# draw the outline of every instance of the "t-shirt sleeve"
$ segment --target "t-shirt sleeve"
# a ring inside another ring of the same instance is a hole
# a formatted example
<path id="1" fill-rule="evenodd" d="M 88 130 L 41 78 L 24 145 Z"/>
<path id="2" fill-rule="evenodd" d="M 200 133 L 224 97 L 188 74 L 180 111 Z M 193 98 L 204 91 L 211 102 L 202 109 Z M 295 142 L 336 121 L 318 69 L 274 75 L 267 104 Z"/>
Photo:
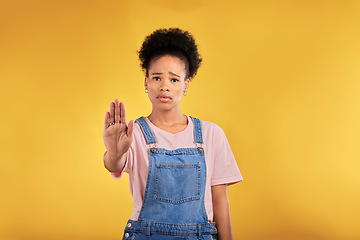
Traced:
<path id="1" fill-rule="evenodd" d="M 111 176 L 116 179 L 120 179 L 122 176 L 124 172 L 130 173 L 132 167 L 133 151 L 132 147 L 130 147 L 127 153 L 127 157 L 126 162 L 122 170 L 121 170 L 117 172 L 111 172 Z"/>
<path id="2" fill-rule="evenodd" d="M 214 160 L 213 171 L 211 181 L 212 186 L 216 185 L 223 184 L 231 185 L 239 182 L 243 180 L 242 174 L 241 174 L 233 154 L 228 141 L 224 132 L 220 127 L 216 126 L 214 133 L 213 140 Z"/>

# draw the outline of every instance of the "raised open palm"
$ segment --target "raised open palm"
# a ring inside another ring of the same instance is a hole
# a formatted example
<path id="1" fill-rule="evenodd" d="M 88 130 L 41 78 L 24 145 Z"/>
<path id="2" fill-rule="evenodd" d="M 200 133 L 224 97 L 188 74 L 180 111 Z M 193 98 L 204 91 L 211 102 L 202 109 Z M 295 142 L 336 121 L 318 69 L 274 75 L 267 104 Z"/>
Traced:
<path id="1" fill-rule="evenodd" d="M 106 112 L 104 122 L 103 138 L 105 146 L 107 150 L 107 154 L 115 158 L 119 158 L 125 154 L 128 150 L 133 140 L 133 125 L 134 123 L 132 119 L 127 126 L 126 121 L 126 117 L 125 104 L 117 99 L 115 101 L 110 103 L 110 112 Z"/>

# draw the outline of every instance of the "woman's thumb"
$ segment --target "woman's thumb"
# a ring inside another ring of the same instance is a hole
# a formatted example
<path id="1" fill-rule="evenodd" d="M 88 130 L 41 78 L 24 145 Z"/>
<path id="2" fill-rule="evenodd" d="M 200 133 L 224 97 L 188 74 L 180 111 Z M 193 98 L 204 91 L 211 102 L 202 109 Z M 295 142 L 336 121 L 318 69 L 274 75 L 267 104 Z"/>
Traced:
<path id="1" fill-rule="evenodd" d="M 132 119 L 128 124 L 127 130 L 127 134 L 128 136 L 132 136 L 133 132 L 134 121 Z"/>

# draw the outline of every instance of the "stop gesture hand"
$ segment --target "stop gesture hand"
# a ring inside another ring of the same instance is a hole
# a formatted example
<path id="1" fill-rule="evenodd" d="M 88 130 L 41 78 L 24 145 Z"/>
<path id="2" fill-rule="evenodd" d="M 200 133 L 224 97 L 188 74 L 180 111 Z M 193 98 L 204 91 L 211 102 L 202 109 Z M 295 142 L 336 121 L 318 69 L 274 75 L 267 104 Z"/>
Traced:
<path id="1" fill-rule="evenodd" d="M 105 146 L 107 150 L 107 154 L 113 158 L 120 159 L 128 150 L 133 140 L 133 125 L 134 123 L 132 119 L 127 126 L 126 121 L 126 117 L 125 104 L 117 99 L 115 101 L 110 103 L 110 112 L 106 112 L 104 122 L 103 138 Z"/>

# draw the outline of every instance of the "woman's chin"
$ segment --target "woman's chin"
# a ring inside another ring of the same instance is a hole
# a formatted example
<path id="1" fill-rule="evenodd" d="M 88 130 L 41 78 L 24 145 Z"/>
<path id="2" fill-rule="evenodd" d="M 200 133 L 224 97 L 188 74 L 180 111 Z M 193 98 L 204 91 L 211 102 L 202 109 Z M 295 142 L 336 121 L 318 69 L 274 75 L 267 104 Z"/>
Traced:
<path id="1" fill-rule="evenodd" d="M 155 109 L 159 111 L 169 111 L 174 109 L 174 106 L 170 104 L 166 103 L 160 103 L 159 105 L 159 103 L 155 105 L 153 103 L 153 109 Z"/>

